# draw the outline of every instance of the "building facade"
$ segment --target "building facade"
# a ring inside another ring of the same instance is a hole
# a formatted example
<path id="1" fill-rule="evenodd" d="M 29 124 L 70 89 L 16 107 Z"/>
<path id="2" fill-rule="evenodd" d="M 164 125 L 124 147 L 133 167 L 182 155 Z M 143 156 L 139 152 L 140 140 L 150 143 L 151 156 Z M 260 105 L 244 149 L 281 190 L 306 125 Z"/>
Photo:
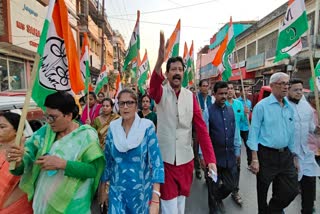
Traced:
<path id="1" fill-rule="evenodd" d="M 29 84 L 30 76 L 44 21 L 47 14 L 47 6 L 50 0 L 35 0 L 31 1 L 9 0 L 0 0 L 0 91 L 15 90 L 26 90 Z M 80 58 L 83 35 L 84 32 L 88 32 L 90 49 L 90 68 L 93 84 L 101 71 L 101 67 L 105 64 L 109 70 L 114 70 L 114 53 L 113 30 L 107 20 L 107 15 L 102 13 L 102 1 L 94 0 L 65 0 L 69 15 L 69 22 L 77 47 L 77 51 Z M 124 53 L 124 42 L 122 42 L 121 49 Z M 119 32 L 116 34 L 122 38 Z"/>
<path id="2" fill-rule="evenodd" d="M 287 8 L 287 3 L 285 3 L 241 33 L 236 38 L 236 51 L 233 52 L 231 59 L 233 69 L 231 81 L 239 82 L 240 78 L 240 72 L 241 70 L 245 85 L 251 85 L 255 91 L 259 90 L 262 85 L 268 85 L 270 77 L 274 72 L 285 72 L 294 77 L 301 78 L 304 82 L 304 87 L 309 88 L 309 79 L 311 75 L 308 51 L 309 50 L 307 38 L 307 33 L 302 38 L 303 48 L 301 52 L 289 59 L 286 59 L 276 63 L 273 63 L 275 54 L 278 36 L 278 30 L 284 18 Z M 305 3 L 308 16 L 308 22 L 309 26 L 312 57 L 315 63 L 320 57 L 319 16 L 319 0 L 306 0 Z M 201 76 L 201 70 L 200 71 L 201 78 L 208 78 L 213 82 L 217 80 L 217 73 L 214 73 L 214 67 L 208 75 Z M 215 50 L 211 48 L 208 52 L 213 51 Z M 210 60 L 212 61 L 214 56 Z"/>

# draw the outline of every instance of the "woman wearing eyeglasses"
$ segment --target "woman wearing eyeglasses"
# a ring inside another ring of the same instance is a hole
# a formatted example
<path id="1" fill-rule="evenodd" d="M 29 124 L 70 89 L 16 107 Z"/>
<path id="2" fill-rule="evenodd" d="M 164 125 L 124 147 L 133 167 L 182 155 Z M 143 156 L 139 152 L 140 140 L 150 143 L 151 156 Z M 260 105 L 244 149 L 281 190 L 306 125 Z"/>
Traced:
<path id="1" fill-rule="evenodd" d="M 15 138 L 19 123 L 20 115 L 10 112 L 0 113 L 0 191 L 0 213 L 3 214 L 22 213 L 29 214 L 33 213 L 31 202 L 28 202 L 27 196 L 18 186 L 21 177 L 12 175 L 9 171 L 9 162 L 6 161 L 6 150 L 10 144 L 14 143 Z"/>
<path id="2" fill-rule="evenodd" d="M 137 115 L 137 95 L 130 89 L 123 89 L 118 96 L 118 102 L 121 118 L 111 122 L 107 135 L 105 148 L 106 166 L 103 175 L 101 179 L 104 184 L 110 180 L 109 203 L 109 214 L 136 213 L 159 213 L 160 183 L 164 183 L 164 170 L 154 126 L 151 121 L 141 118 Z M 103 197 L 107 199 L 106 193 Z"/>
<path id="3" fill-rule="evenodd" d="M 22 175 L 19 187 L 28 194 L 28 200 L 33 200 L 32 206 L 35 214 L 56 213 L 90 213 L 90 208 L 92 199 L 97 188 L 104 168 L 105 162 L 96 131 L 89 125 L 80 125 L 74 120 L 78 113 L 78 109 L 74 100 L 70 94 L 63 92 L 57 92 L 47 96 L 45 102 L 47 123 L 30 137 L 25 143 L 24 147 L 13 145 L 7 149 L 7 161 L 16 161 L 16 169 L 11 171 L 14 175 Z"/>

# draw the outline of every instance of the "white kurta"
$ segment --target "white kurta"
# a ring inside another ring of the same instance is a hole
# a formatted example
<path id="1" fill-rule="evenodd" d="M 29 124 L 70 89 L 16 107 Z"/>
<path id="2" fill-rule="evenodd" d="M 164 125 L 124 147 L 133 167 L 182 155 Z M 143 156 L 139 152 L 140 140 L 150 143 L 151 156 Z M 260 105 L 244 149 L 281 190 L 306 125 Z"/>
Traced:
<path id="1" fill-rule="evenodd" d="M 296 104 L 290 101 L 290 103 L 294 110 L 295 132 L 294 141 L 295 139 L 295 150 L 294 150 L 298 157 L 299 162 L 300 170 L 298 174 L 298 178 L 300 181 L 303 175 L 308 176 L 320 176 L 320 168 L 315 160 L 315 155 L 313 151 L 309 149 L 308 142 L 308 134 L 313 132 L 315 129 L 313 109 L 308 102 L 302 99 Z"/>

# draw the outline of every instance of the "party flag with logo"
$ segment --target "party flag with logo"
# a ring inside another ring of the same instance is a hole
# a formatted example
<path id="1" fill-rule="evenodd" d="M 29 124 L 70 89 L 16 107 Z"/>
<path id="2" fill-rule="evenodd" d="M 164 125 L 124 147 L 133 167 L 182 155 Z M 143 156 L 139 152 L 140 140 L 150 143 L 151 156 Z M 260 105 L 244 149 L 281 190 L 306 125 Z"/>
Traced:
<path id="1" fill-rule="evenodd" d="M 77 94 L 82 91 L 85 87 L 80 70 L 79 56 L 77 54 L 76 44 L 68 20 L 68 12 L 64 0 L 50 0 L 48 8 L 48 12 L 44 23 L 37 52 L 40 57 L 40 59 L 34 86 L 32 90 L 32 97 L 37 104 L 44 109 L 44 102 L 47 96 L 58 91 L 64 91 Z"/>

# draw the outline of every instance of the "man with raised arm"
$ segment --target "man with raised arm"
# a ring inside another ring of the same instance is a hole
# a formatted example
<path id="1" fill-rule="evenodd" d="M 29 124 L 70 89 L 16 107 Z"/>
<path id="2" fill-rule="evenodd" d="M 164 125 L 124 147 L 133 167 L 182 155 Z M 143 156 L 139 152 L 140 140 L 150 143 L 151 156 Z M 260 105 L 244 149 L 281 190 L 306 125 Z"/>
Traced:
<path id="1" fill-rule="evenodd" d="M 165 168 L 165 183 L 161 187 L 161 209 L 163 214 L 180 214 L 184 213 L 186 197 L 189 196 L 192 182 L 194 165 L 193 162 L 194 156 L 192 146 L 192 124 L 195 128 L 205 161 L 209 168 L 217 173 L 215 156 L 212 145 L 205 123 L 202 118 L 201 111 L 195 96 L 191 91 L 181 87 L 184 69 L 184 63 L 181 57 L 173 57 L 168 59 L 166 66 L 166 70 L 165 74 L 168 80 L 166 84 L 162 85 L 164 78 L 161 67 L 164 61 L 165 51 L 165 41 L 163 31 L 160 34 L 160 41 L 158 57 L 150 83 L 150 96 L 154 99 L 156 103 L 158 122 L 157 132 L 159 140 L 159 145 Z"/>

